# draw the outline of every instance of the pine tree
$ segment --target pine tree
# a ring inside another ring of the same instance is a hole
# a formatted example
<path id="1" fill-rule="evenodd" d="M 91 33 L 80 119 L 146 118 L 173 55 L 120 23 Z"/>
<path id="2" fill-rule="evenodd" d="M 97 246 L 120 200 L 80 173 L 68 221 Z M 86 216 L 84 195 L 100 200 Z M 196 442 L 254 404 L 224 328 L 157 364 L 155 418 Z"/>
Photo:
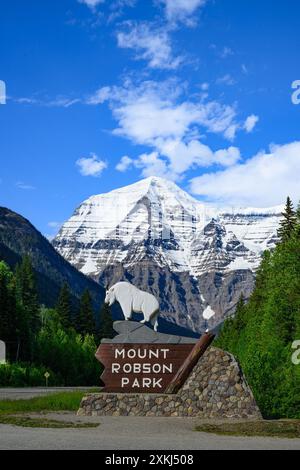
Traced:
<path id="1" fill-rule="evenodd" d="M 299 240 L 300 236 L 300 203 L 299 201 L 296 211 L 296 220 L 295 235 Z"/>
<path id="2" fill-rule="evenodd" d="M 8 300 L 8 282 L 9 270 L 5 263 L 1 261 L 0 266 L 0 339 L 7 341 L 8 334 L 9 330 L 9 323 Z"/>
<path id="3" fill-rule="evenodd" d="M 33 270 L 30 257 L 26 254 L 22 260 L 21 264 L 17 265 L 15 273 L 16 293 L 16 299 L 18 307 L 17 327 L 17 331 L 19 346 L 20 358 L 25 360 L 32 359 L 33 355 L 35 339 L 37 333 L 40 325 L 39 308 L 37 292 L 36 279 Z"/>
<path id="4" fill-rule="evenodd" d="M 99 339 L 106 338 L 112 338 L 115 336 L 115 332 L 113 328 L 113 320 L 110 307 L 108 304 L 104 303 L 103 304 L 100 310 L 99 319 Z"/>
<path id="5" fill-rule="evenodd" d="M 245 325 L 245 299 L 243 293 L 242 293 L 237 304 L 236 309 L 234 315 L 230 317 L 225 320 L 222 327 L 218 338 L 215 344 L 221 344 L 223 348 L 232 352 L 233 352 Z"/>
<path id="6" fill-rule="evenodd" d="M 283 218 L 280 223 L 280 227 L 278 231 L 278 235 L 280 238 L 282 242 L 284 242 L 291 238 L 295 229 L 297 221 L 296 213 L 294 209 L 293 204 L 290 198 L 288 196 L 285 209 L 282 215 Z"/>
<path id="7" fill-rule="evenodd" d="M 35 334 L 39 327 L 39 307 L 37 289 L 36 279 L 34 274 L 32 265 L 30 257 L 27 255 L 25 255 L 20 265 L 17 266 L 16 271 L 16 283 L 17 295 L 22 305 L 28 312 L 29 326 L 32 332 Z"/>
<path id="8" fill-rule="evenodd" d="M 240 296 L 239 300 L 236 307 L 235 318 L 235 326 L 237 330 L 238 333 L 240 333 L 243 329 L 245 325 L 245 317 L 244 319 L 245 311 L 245 300 L 243 292 Z"/>
<path id="9" fill-rule="evenodd" d="M 296 212 L 297 223 L 300 224 L 300 202 L 299 202 L 297 207 Z"/>
<path id="10" fill-rule="evenodd" d="M 15 288 L 14 283 L 13 274 L 9 268 L 4 262 L 0 262 L 0 339 L 6 342 L 11 342 L 16 341 L 16 311 L 17 309 L 15 295 Z"/>
<path id="11" fill-rule="evenodd" d="M 87 288 L 83 293 L 80 300 L 80 306 L 79 311 L 76 317 L 76 328 L 79 333 L 83 335 L 90 334 L 95 334 L 96 330 L 95 319 L 91 296 L 89 291 Z"/>
<path id="12" fill-rule="evenodd" d="M 71 327 L 72 325 L 72 309 L 71 296 L 69 287 L 67 283 L 63 283 L 58 299 L 56 307 L 56 309 L 58 316 L 60 322 L 63 328 L 67 329 Z"/>

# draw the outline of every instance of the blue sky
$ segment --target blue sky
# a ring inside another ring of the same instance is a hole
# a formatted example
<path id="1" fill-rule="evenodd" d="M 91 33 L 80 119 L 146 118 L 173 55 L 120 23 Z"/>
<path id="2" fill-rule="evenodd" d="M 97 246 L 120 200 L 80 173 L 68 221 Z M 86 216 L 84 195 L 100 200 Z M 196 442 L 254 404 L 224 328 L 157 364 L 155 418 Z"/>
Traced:
<path id="1" fill-rule="evenodd" d="M 292 84 L 300 79 L 299 55 L 300 41 L 300 3 L 296 0 L 276 1 L 264 0 L 85 0 L 1 0 L 0 23 L 0 78 L 6 85 L 6 105 L 0 104 L 0 204 L 16 211 L 30 219 L 44 234 L 53 235 L 59 224 L 67 219 L 81 202 L 89 196 L 132 183 L 144 177 L 156 175 L 171 179 L 198 198 L 215 204 L 264 207 L 280 204 L 289 193 L 295 200 L 299 199 L 300 150 L 298 90 L 300 83 L 294 85 L 294 104 L 292 100 Z"/>

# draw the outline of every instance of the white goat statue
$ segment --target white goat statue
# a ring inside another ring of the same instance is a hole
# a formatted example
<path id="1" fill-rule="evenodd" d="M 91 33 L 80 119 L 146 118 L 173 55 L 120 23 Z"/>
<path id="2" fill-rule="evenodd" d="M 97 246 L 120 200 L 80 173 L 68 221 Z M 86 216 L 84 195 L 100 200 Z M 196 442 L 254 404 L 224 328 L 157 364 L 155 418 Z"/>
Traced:
<path id="1" fill-rule="evenodd" d="M 141 323 L 144 323 L 148 321 L 154 326 L 154 330 L 157 331 L 158 323 L 157 318 L 159 314 L 159 304 L 156 298 L 151 294 L 140 290 L 128 282 L 119 282 L 106 291 L 105 303 L 111 306 L 115 301 L 119 302 L 126 321 L 132 318 L 132 313 L 143 313 L 144 317 Z"/>

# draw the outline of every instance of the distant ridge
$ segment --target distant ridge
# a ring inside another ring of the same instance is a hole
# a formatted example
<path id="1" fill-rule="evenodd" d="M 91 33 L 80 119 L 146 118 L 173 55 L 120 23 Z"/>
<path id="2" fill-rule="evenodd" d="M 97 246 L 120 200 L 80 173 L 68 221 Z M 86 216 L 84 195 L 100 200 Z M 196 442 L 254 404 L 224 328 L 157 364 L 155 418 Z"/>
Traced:
<path id="1" fill-rule="evenodd" d="M 89 289 L 92 296 L 95 307 L 99 308 L 104 299 L 105 291 L 101 286 L 81 273 L 69 263 L 56 251 L 48 240 L 26 219 L 20 215 L 4 207 L 0 207 L 0 259 L 4 260 L 13 269 L 17 263 L 21 261 L 22 257 L 26 254 L 30 255 L 37 277 L 39 297 L 40 302 L 49 307 L 55 306 L 61 287 L 64 282 L 68 282 L 73 298 L 73 302 L 77 304 L 80 296 L 85 289 Z"/>

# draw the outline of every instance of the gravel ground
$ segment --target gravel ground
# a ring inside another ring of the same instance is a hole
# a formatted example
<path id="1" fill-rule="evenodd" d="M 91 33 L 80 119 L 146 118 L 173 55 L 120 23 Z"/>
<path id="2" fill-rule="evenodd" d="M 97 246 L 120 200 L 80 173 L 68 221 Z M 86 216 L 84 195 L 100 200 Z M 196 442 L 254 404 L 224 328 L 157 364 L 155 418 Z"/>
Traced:
<path id="1" fill-rule="evenodd" d="M 70 421 L 99 422 L 99 427 L 87 429 L 46 429 L 24 428 L 7 425 L 0 425 L 0 449 L 88 449 L 95 450 L 99 449 L 108 450 L 212 450 L 226 449 L 241 450 L 249 449 L 284 450 L 295 449 L 300 450 L 300 439 L 255 438 L 219 436 L 194 431 L 196 425 L 201 423 L 199 419 L 191 418 L 113 417 L 109 416 L 93 418 L 87 417 L 78 417 L 71 413 L 52 413 L 43 416 L 48 418 L 65 420 Z"/>

